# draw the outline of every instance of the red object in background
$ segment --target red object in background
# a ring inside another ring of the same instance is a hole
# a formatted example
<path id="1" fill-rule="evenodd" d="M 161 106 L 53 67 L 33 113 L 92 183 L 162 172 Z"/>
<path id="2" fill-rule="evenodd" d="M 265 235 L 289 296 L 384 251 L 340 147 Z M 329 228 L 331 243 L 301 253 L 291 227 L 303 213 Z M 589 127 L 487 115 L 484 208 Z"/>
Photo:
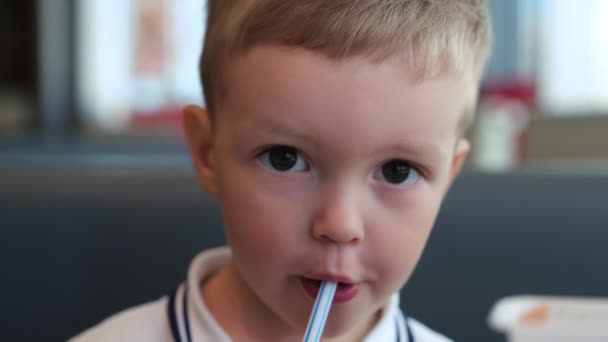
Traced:
<path id="1" fill-rule="evenodd" d="M 184 135 L 182 129 L 182 115 L 183 105 L 169 104 L 154 110 L 142 111 L 134 111 L 131 116 L 129 127 L 136 130 L 144 129 L 165 130 L 174 132 L 176 138 L 181 141 L 184 141 Z"/>
<path id="2" fill-rule="evenodd" d="M 526 107 L 528 116 L 525 120 L 530 120 L 535 113 L 536 109 L 537 95 L 537 89 L 536 84 L 532 79 L 527 80 L 523 79 L 512 78 L 510 79 L 498 79 L 486 81 L 482 84 L 480 91 L 480 101 L 491 98 L 508 101 L 513 100 L 520 102 Z M 527 136 L 528 130 L 522 129 L 517 140 L 518 161 L 522 162 L 526 157 Z"/>
<path id="3" fill-rule="evenodd" d="M 494 97 L 498 97 L 506 99 L 512 99 L 521 101 L 526 106 L 531 114 L 535 110 L 537 91 L 535 83 L 531 80 L 515 79 L 501 79 L 499 80 L 493 80 L 484 82 L 481 87 L 480 94 L 481 99 L 491 96 Z"/>

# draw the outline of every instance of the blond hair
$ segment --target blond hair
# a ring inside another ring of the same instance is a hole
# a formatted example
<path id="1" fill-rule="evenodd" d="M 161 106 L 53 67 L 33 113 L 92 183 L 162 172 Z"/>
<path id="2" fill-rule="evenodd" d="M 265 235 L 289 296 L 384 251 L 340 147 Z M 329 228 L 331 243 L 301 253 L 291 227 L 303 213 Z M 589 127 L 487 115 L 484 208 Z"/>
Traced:
<path id="1" fill-rule="evenodd" d="M 337 59 L 352 56 L 366 56 L 378 62 L 396 54 L 405 53 L 419 78 L 431 78 L 450 71 L 469 73 L 466 77 L 471 78 L 477 88 L 489 51 L 492 39 L 487 6 L 485 0 L 209 0 L 207 27 L 203 52 L 200 62 L 200 72 L 207 106 L 212 114 L 223 92 L 222 75 L 226 62 L 258 44 L 275 44 L 298 47 L 316 51 L 330 58 Z"/>

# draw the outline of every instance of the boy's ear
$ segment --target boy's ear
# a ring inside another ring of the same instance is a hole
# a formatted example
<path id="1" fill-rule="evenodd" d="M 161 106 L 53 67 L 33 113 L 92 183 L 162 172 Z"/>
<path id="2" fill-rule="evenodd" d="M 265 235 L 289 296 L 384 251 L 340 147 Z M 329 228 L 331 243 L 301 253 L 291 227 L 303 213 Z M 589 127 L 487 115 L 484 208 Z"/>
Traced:
<path id="1" fill-rule="evenodd" d="M 201 107 L 194 105 L 189 105 L 184 108 L 182 118 L 183 129 L 188 143 L 191 156 L 197 176 L 206 191 L 212 194 L 217 194 L 217 172 L 214 157 L 215 150 L 213 132 L 208 111 Z"/>
<path id="2" fill-rule="evenodd" d="M 450 176 L 449 184 L 451 185 L 454 180 L 460 172 L 465 162 L 467 157 L 470 150 L 470 142 L 464 138 L 460 138 L 456 145 L 454 155 L 451 164 L 450 169 L 450 173 L 449 178 Z"/>

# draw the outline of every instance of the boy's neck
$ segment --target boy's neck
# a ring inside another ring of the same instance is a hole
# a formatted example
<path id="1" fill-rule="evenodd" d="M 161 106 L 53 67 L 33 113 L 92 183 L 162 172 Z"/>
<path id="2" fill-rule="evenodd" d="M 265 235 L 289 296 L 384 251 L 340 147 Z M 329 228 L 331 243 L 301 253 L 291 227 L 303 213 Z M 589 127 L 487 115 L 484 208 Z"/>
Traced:
<path id="1" fill-rule="evenodd" d="M 259 301 L 255 295 L 243 281 L 233 263 L 229 262 L 217 272 L 211 275 L 200 287 L 202 297 L 208 310 L 217 322 L 233 341 L 299 341 L 302 337 L 300 333 L 296 332 Z M 374 318 L 365 324 L 360 325 L 346 336 L 334 339 L 322 339 L 327 342 L 356 341 L 361 341 L 377 322 L 380 317 L 380 312 Z M 217 295 L 218 293 L 229 294 L 229 295 Z"/>

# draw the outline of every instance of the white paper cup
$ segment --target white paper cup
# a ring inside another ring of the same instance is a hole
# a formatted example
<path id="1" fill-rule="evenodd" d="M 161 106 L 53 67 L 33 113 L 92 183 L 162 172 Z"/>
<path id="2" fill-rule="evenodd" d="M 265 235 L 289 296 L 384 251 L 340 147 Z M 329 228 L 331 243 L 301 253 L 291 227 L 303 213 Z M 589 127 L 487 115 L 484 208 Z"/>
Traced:
<path id="1" fill-rule="evenodd" d="M 608 342 L 608 298 L 588 298 L 545 296 L 514 296 L 501 299 L 494 305 L 489 316 L 489 325 L 494 329 L 507 335 L 509 342 Z"/>

